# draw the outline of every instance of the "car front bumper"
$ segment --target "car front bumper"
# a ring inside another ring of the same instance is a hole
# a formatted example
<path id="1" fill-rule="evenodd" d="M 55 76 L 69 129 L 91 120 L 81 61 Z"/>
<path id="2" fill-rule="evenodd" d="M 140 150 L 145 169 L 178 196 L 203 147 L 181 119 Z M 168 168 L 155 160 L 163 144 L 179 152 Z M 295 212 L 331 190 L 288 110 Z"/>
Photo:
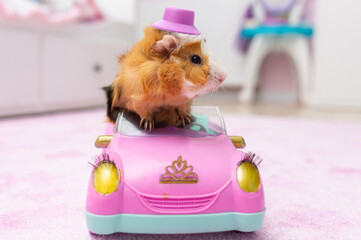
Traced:
<path id="1" fill-rule="evenodd" d="M 243 232 L 250 232 L 258 230 L 262 226 L 265 214 L 265 210 L 257 213 L 243 213 L 233 212 L 206 214 L 173 215 L 152 215 L 130 214 L 100 215 L 92 214 L 86 211 L 86 220 L 89 231 L 96 234 L 112 234 L 117 232 L 132 233 L 163 234 L 190 233 L 216 232 L 237 230 Z"/>

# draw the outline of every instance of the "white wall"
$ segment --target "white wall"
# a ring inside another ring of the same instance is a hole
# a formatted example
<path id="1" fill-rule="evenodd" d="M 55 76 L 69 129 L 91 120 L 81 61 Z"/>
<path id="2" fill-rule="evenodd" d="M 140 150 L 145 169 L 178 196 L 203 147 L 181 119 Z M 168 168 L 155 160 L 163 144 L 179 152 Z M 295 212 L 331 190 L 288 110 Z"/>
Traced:
<path id="1" fill-rule="evenodd" d="M 314 46 L 315 52 L 315 104 L 327 106 L 354 107 L 361 108 L 361 16 L 360 12 L 361 6 L 361 1 L 357 0 L 340 1 L 338 0 L 318 0 L 316 3 L 316 9 L 315 20 L 316 26 Z"/>

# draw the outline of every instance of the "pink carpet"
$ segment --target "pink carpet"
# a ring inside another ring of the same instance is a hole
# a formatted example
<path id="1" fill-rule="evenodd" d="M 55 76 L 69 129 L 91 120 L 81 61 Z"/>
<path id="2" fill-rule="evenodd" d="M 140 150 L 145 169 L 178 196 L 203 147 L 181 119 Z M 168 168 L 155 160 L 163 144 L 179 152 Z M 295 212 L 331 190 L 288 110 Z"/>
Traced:
<path id="1" fill-rule="evenodd" d="M 247 151 L 253 151 L 261 155 L 264 160 L 260 166 L 265 190 L 267 211 L 264 226 L 256 233 L 243 233 L 233 232 L 191 235 L 149 235 L 147 239 L 361 239 L 361 123 L 253 116 L 226 115 L 225 119 L 229 134 L 244 136 L 248 144 Z M 68 113 L 0 120 L 0 239 L 143 239 L 145 235 L 119 234 L 108 236 L 90 236 L 85 225 L 84 208 L 88 178 L 91 170 L 88 162 L 100 152 L 92 146 L 97 135 L 102 134 L 105 127 L 103 110 L 91 110 L 74 113 Z"/>

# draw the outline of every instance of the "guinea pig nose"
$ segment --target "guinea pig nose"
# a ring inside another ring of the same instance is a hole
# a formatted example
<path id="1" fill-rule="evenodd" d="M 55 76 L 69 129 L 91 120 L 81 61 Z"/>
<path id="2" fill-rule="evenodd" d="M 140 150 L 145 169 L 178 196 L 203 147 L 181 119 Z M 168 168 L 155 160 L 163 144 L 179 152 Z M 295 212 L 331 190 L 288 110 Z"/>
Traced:
<path id="1" fill-rule="evenodd" d="M 226 74 L 223 74 L 218 77 L 218 80 L 221 84 L 226 78 Z"/>

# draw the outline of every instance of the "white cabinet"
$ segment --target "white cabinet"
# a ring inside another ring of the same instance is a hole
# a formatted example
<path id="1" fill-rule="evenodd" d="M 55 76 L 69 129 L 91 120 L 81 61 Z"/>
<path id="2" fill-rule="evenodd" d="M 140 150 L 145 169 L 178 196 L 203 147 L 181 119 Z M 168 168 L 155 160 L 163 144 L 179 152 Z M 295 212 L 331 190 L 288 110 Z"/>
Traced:
<path id="1" fill-rule="evenodd" d="M 134 35 L 131 25 L 113 23 L 87 24 L 52 26 L 36 25 L 9 24 L 0 22 L 0 116 L 6 116 L 21 114 L 77 108 L 99 106 L 105 106 L 105 94 L 101 88 L 112 83 L 119 67 L 117 57 L 133 44 Z"/>
<path id="2" fill-rule="evenodd" d="M 102 103 L 104 102 L 104 94 L 100 87 L 109 85 L 114 79 L 117 68 L 117 56 L 116 58 L 117 49 L 103 45 L 91 43 L 84 40 L 55 36 L 47 36 L 45 40 L 44 55 L 44 100 L 48 106 L 66 106 L 70 105 L 83 106 L 87 106 Z"/>
<path id="3" fill-rule="evenodd" d="M 30 108 L 35 108 L 39 102 L 39 37 L 37 33 L 32 31 L 19 31 L 15 29 L 5 28 L 0 28 L 0 115 L 4 115 L 8 113 L 14 114 L 23 112 Z"/>

